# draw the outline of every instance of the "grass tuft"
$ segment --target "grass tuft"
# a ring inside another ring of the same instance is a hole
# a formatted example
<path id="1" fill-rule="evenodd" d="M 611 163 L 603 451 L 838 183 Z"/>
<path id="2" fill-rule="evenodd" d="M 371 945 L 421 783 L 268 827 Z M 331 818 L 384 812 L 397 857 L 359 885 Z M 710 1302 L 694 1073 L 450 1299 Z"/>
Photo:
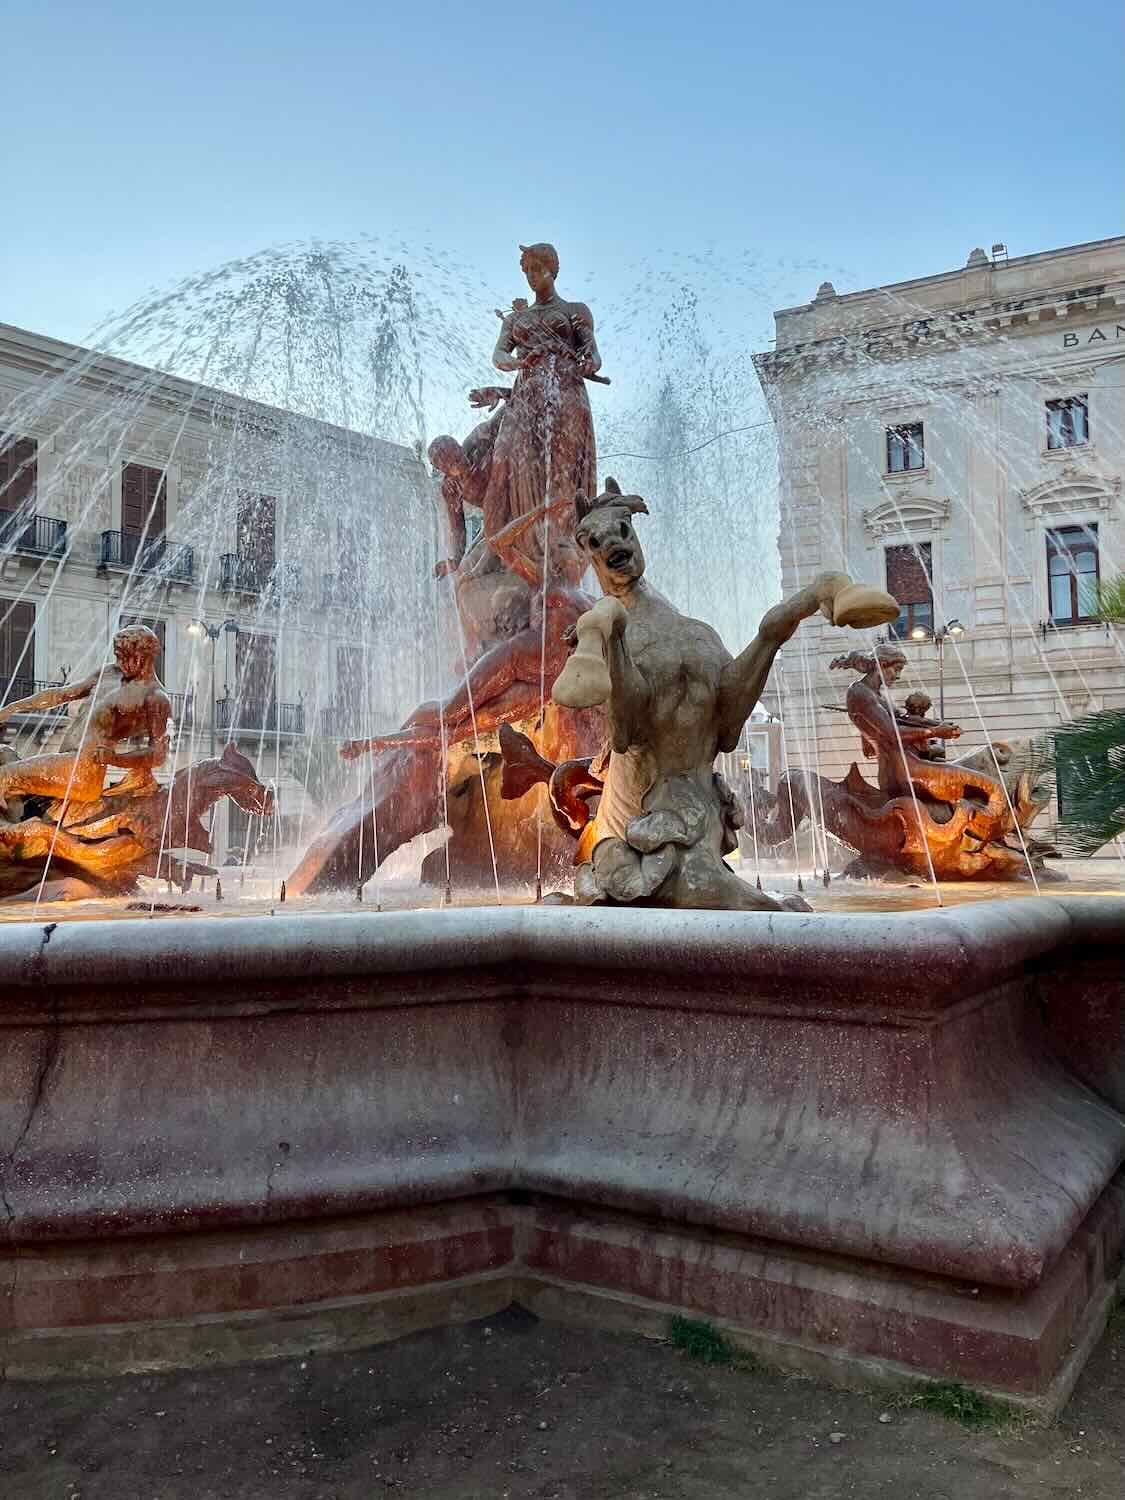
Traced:
<path id="1" fill-rule="evenodd" d="M 1011 1423 L 1016 1414 L 1005 1404 L 989 1399 L 978 1392 L 957 1382 L 936 1382 L 924 1386 L 904 1396 L 898 1404 L 904 1408 L 928 1411 L 957 1422 L 968 1429 L 976 1431 L 1001 1428 Z"/>
<path id="2" fill-rule="evenodd" d="M 669 1340 L 672 1346 L 683 1351 L 688 1357 L 709 1365 L 731 1365 L 735 1359 L 735 1350 L 725 1337 L 712 1325 L 705 1321 L 674 1316 L 670 1321 Z"/>

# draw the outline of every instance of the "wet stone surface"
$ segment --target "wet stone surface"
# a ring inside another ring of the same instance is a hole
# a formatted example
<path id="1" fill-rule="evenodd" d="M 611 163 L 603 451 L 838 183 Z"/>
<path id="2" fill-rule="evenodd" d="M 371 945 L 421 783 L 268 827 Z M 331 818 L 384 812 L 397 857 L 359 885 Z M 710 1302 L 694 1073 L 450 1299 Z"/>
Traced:
<path id="1" fill-rule="evenodd" d="M 707 1366 L 668 1346 L 636 1337 L 560 1328 L 513 1309 L 487 1322 L 427 1333 L 369 1350 L 202 1371 L 56 1384 L 0 1383 L 0 1497 L 7 1500 L 365 1500 L 385 1494 L 449 1500 L 745 1500 L 828 1500 L 836 1496 L 892 1500 L 1119 1500 L 1125 1492 L 1125 1315 L 1119 1312 L 1058 1424 L 1048 1428 L 1020 1422 L 1004 1430 L 970 1431 L 938 1415 L 896 1407 L 885 1397 L 850 1393 L 761 1370 Z"/>

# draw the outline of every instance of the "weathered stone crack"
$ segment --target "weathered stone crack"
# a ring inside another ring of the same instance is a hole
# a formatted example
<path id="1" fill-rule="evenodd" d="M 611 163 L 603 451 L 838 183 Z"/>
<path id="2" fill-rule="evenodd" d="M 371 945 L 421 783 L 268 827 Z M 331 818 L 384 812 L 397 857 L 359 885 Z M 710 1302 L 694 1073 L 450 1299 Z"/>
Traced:
<path id="1" fill-rule="evenodd" d="M 58 991 L 52 988 L 48 1019 L 49 1025 L 33 1083 L 26 1115 L 12 1145 L 0 1160 L 0 1201 L 5 1217 L 5 1231 L 9 1240 L 14 1236 L 15 1212 L 8 1194 L 8 1179 L 17 1156 L 30 1131 L 43 1099 L 49 1077 L 56 1063 L 61 1045 L 60 998 Z M 40 983 L 46 986 L 46 950 L 58 923 L 49 923 L 44 926 L 39 949 L 31 964 L 32 975 Z"/>

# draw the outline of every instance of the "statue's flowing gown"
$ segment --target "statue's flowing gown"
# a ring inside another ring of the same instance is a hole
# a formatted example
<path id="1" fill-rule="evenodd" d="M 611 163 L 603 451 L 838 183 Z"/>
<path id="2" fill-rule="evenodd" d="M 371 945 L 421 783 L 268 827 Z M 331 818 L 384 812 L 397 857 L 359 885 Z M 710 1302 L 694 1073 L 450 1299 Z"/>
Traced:
<path id="1" fill-rule="evenodd" d="M 589 401 L 578 363 L 594 348 L 592 319 L 586 306 L 556 298 L 543 306 L 535 305 L 507 317 L 498 347 L 514 353 L 546 329 L 572 353 L 546 354 L 519 371 L 497 435 L 484 511 L 488 530 L 542 507 L 546 500 L 570 499 L 578 493 L 597 494 L 595 438 Z M 528 558 L 537 562 L 542 557 L 542 528 L 537 528 L 520 543 Z M 574 524 L 555 521 L 555 543 L 570 535 Z"/>

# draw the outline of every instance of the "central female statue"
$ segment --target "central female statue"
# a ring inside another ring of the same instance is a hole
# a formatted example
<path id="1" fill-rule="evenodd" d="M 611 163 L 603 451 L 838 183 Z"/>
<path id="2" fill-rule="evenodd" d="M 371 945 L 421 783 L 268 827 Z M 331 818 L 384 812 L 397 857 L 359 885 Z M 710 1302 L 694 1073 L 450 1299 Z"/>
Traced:
<path id="1" fill-rule="evenodd" d="M 521 266 L 535 299 L 530 306 L 518 301 L 504 318 L 492 360 L 497 368 L 517 375 L 499 425 L 483 509 L 485 536 L 494 536 L 509 523 L 549 503 L 597 493 L 595 437 L 585 380 L 598 372 L 601 364 L 590 310 L 584 303 L 564 301 L 555 290 L 560 261 L 553 246 L 543 243 L 522 247 Z M 534 563 L 542 557 L 541 527 L 526 531 L 520 545 Z M 569 540 L 576 520 L 556 512 L 551 526 L 559 533 L 553 541 Z"/>

